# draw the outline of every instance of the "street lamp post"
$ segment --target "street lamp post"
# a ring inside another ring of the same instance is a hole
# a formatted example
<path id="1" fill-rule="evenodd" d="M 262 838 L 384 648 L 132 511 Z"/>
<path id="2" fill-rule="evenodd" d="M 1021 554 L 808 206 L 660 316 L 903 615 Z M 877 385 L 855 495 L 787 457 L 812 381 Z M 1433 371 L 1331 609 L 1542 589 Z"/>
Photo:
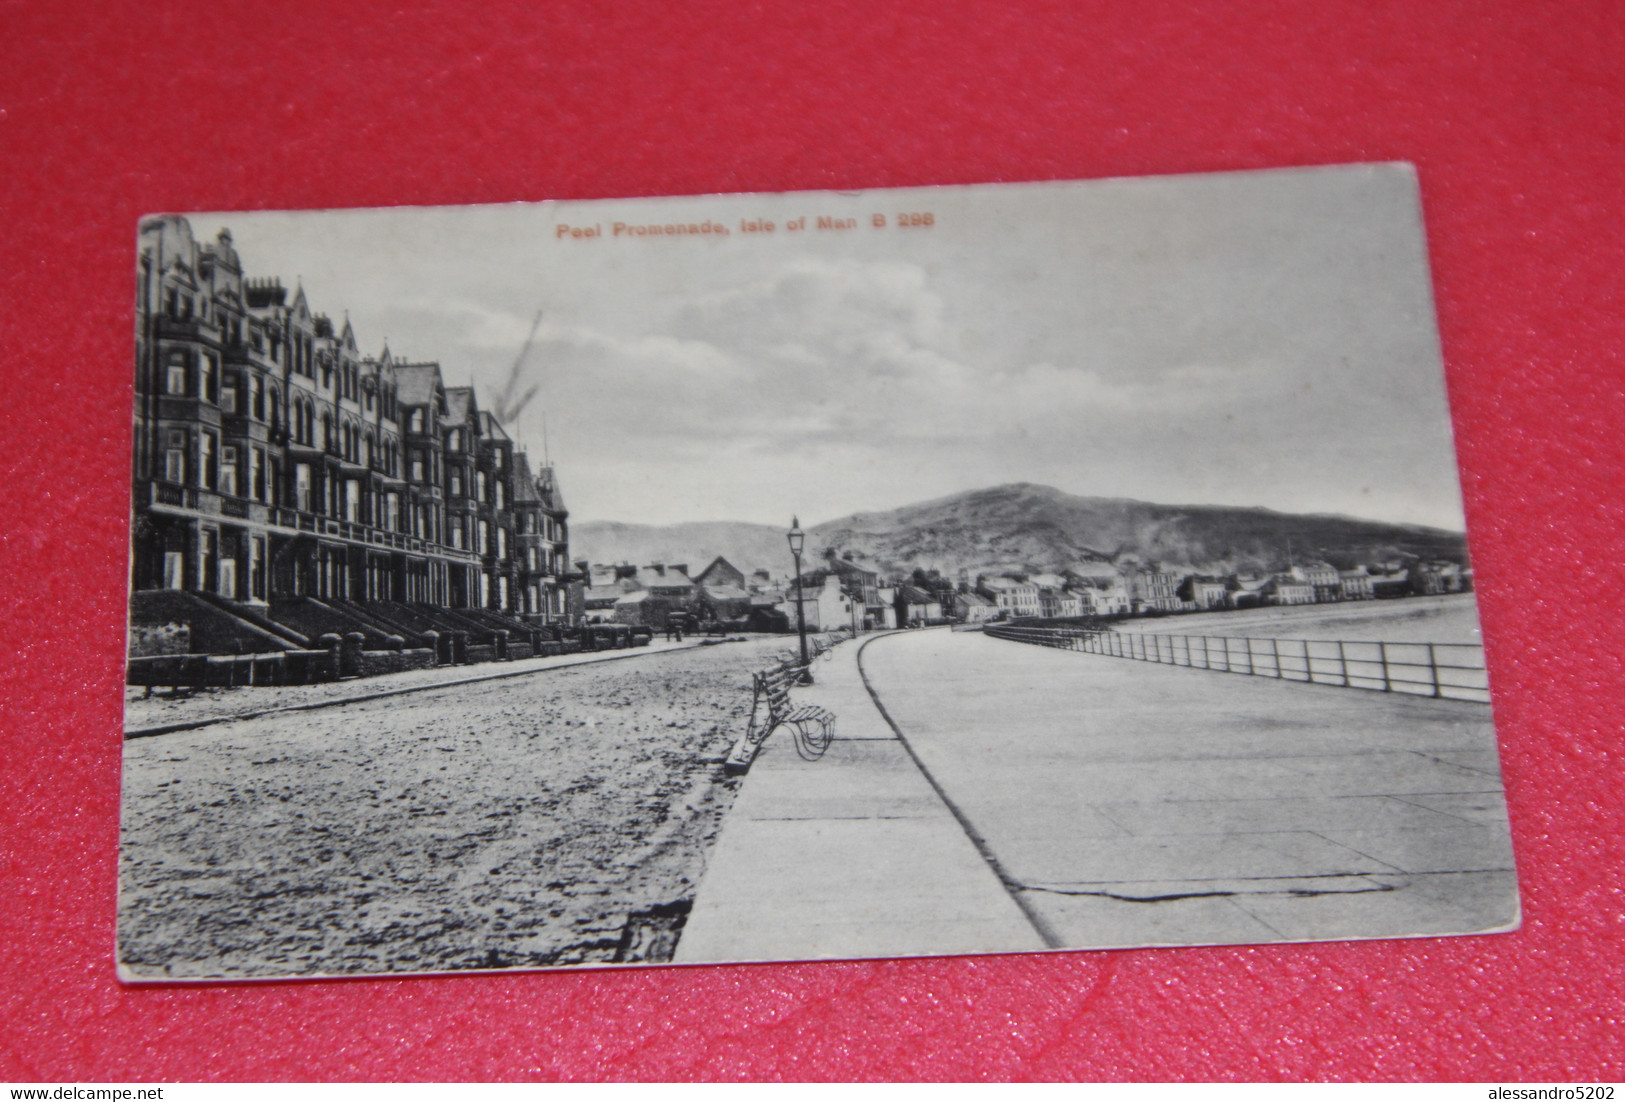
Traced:
<path id="1" fill-rule="evenodd" d="M 795 593 L 801 664 L 803 668 L 803 683 L 811 682 L 810 667 L 810 660 L 808 656 L 804 610 L 804 596 L 801 583 L 801 557 L 806 534 L 800 529 L 798 517 L 793 517 L 792 528 L 788 534 L 788 543 L 794 559 L 795 569 Z"/>

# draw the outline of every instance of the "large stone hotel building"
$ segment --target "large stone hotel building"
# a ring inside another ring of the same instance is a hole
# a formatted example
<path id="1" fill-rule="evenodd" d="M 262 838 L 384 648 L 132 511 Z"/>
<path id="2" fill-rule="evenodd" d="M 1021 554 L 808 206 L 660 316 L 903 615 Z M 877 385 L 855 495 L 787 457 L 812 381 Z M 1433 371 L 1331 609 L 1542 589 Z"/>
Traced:
<path id="1" fill-rule="evenodd" d="M 198 241 L 184 217 L 149 218 L 140 227 L 133 471 L 132 592 L 179 590 L 251 611 L 306 599 L 357 608 L 372 602 L 487 611 L 526 623 L 556 622 L 567 617 L 567 515 L 551 467 L 534 470 L 494 416 L 479 408 L 473 388 L 447 386 L 438 364 L 361 355 L 351 325 L 312 311 L 301 288 L 290 294 L 278 279 L 247 278 L 227 229 L 210 242 Z"/>

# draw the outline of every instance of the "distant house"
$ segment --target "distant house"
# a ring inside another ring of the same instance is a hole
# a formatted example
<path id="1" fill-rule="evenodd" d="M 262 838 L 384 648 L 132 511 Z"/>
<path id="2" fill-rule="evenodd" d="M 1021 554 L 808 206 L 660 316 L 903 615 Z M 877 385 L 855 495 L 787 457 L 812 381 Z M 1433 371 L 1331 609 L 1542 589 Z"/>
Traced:
<path id="1" fill-rule="evenodd" d="M 1202 575 L 1191 575 L 1183 580 L 1177 592 L 1181 599 L 1196 610 L 1207 610 L 1222 609 L 1229 606 L 1230 587 L 1228 581 L 1221 577 Z"/>
<path id="2" fill-rule="evenodd" d="M 1319 603 L 1332 602 L 1342 599 L 1342 577 L 1336 568 L 1324 562 L 1313 561 L 1308 563 L 1291 565 L 1289 573 L 1294 580 L 1306 583 L 1313 587 L 1315 601 Z"/>
<path id="3" fill-rule="evenodd" d="M 1373 597 L 1380 599 L 1408 596 L 1413 592 L 1412 585 L 1411 570 L 1400 568 L 1370 575 Z"/>
<path id="4" fill-rule="evenodd" d="M 847 598 L 862 609 L 862 620 L 865 626 L 878 627 L 896 627 L 894 600 L 896 595 L 883 596 L 878 572 L 867 569 L 831 554 L 824 569 L 836 575 Z"/>
<path id="5" fill-rule="evenodd" d="M 609 621 L 663 627 L 670 612 L 692 611 L 698 596 L 698 589 L 681 564 L 670 566 L 656 564 L 641 569 L 625 564 L 616 567 L 592 566 L 589 575 L 592 583 L 583 593 L 583 616 L 589 621 Z"/>
<path id="6" fill-rule="evenodd" d="M 1373 579 L 1364 567 L 1340 573 L 1340 595 L 1342 600 L 1368 600 L 1374 598 Z"/>
<path id="7" fill-rule="evenodd" d="M 1040 615 L 1047 618 L 1077 617 L 1082 615 L 1082 602 L 1077 596 L 1063 589 L 1050 586 L 1040 586 L 1039 593 Z"/>
<path id="8" fill-rule="evenodd" d="M 1460 592 L 1467 588 L 1461 567 L 1454 562 L 1435 562 L 1423 564 L 1419 564 L 1411 569 L 1412 591 L 1418 595 L 1431 595 Z"/>
<path id="9" fill-rule="evenodd" d="M 876 595 L 880 604 L 873 606 L 866 606 L 863 624 L 864 628 L 891 629 L 899 626 L 896 617 L 896 587 L 883 585 L 876 588 Z"/>
<path id="10" fill-rule="evenodd" d="M 621 588 L 612 582 L 606 585 L 596 585 L 585 588 L 583 595 L 583 615 L 588 622 L 608 621 L 614 619 L 614 610 L 616 602 L 626 594 Z"/>
<path id="11" fill-rule="evenodd" d="M 1283 606 L 1290 605 L 1304 605 L 1316 603 L 1315 588 L 1310 583 L 1297 579 L 1288 573 L 1275 575 L 1262 587 L 1261 592 L 1267 604 Z"/>
<path id="12" fill-rule="evenodd" d="M 635 625 L 645 624 L 651 626 L 663 624 L 666 612 L 672 611 L 666 599 L 654 597 L 648 590 L 638 590 L 621 595 L 613 604 L 613 622 Z"/>
<path id="13" fill-rule="evenodd" d="M 1101 575 L 1073 581 L 1070 591 L 1077 597 L 1082 615 L 1110 616 L 1126 614 L 1130 607 L 1127 586 L 1121 576 L 1114 574 L 1108 576 Z"/>
<path id="14" fill-rule="evenodd" d="M 747 617 L 752 604 L 752 596 L 742 587 L 723 584 L 702 584 L 700 588 L 699 604 L 702 616 L 719 620 L 741 620 Z"/>
<path id="15" fill-rule="evenodd" d="M 998 615 L 998 608 L 986 598 L 974 592 L 967 591 L 958 593 L 954 596 L 953 612 L 955 617 L 966 623 L 985 623 Z"/>
<path id="16" fill-rule="evenodd" d="M 696 595 L 696 585 L 686 572 L 686 564 L 672 564 L 655 563 L 637 570 L 636 579 L 639 586 L 659 596 L 684 604 L 689 603 Z"/>
<path id="17" fill-rule="evenodd" d="M 693 580 L 698 584 L 705 587 L 720 586 L 731 586 L 743 591 L 747 589 L 747 579 L 743 572 L 734 566 L 723 557 L 718 556 L 698 574 L 693 576 Z"/>
<path id="18" fill-rule="evenodd" d="M 912 625 L 941 620 L 943 616 L 942 605 L 935 595 L 923 589 L 910 585 L 899 585 L 896 590 L 895 604 L 897 623 L 901 625 Z"/>
<path id="19" fill-rule="evenodd" d="M 799 588 L 793 583 L 787 588 L 784 602 L 778 606 L 786 614 L 791 628 L 798 627 L 797 610 L 798 603 L 808 631 L 828 631 L 851 626 L 855 617 L 856 608 L 842 591 L 839 578 L 834 573 L 825 573 L 816 578 L 804 578 Z"/>
<path id="20" fill-rule="evenodd" d="M 1183 610 L 1183 603 L 1176 593 L 1181 580 L 1180 576 L 1164 571 L 1155 563 L 1132 569 L 1125 576 L 1128 588 L 1130 611 L 1139 614 L 1157 611 L 1166 612 Z"/>
<path id="21" fill-rule="evenodd" d="M 978 591 L 994 603 L 997 608 L 1011 618 L 1040 616 L 1039 586 L 1004 576 L 985 576 L 980 580 Z"/>

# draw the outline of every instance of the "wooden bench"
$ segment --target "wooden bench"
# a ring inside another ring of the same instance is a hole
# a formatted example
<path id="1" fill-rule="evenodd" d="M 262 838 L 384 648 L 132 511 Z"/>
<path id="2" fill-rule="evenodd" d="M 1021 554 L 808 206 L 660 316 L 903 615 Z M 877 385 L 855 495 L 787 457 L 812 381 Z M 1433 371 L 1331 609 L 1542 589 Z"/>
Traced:
<path id="1" fill-rule="evenodd" d="M 818 705 L 795 705 L 790 698 L 791 687 L 800 683 L 804 668 L 798 660 L 791 659 L 753 675 L 753 700 L 750 718 L 744 733 L 735 744 L 725 763 L 725 771 L 733 776 L 747 772 L 761 746 L 772 732 L 781 725 L 793 730 L 797 752 L 805 760 L 817 760 L 827 749 L 833 737 L 836 716 Z"/>

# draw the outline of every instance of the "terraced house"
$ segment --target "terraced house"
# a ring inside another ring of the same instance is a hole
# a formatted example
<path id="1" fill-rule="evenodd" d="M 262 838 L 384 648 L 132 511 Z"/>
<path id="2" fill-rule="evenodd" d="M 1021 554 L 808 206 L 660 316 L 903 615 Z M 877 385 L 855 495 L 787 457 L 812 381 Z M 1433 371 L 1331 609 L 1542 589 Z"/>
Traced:
<path id="1" fill-rule="evenodd" d="M 361 355 L 352 325 L 313 311 L 301 287 L 290 293 L 279 280 L 247 278 L 228 230 L 201 242 L 183 217 L 162 216 L 140 226 L 134 431 L 131 592 L 192 594 L 229 613 L 273 618 L 298 606 L 353 607 L 353 616 L 382 613 L 385 604 L 476 610 L 541 624 L 566 617 L 567 515 L 551 467 L 535 472 L 495 417 L 479 408 L 472 387 L 446 387 L 439 365 Z M 138 622 L 143 601 L 132 600 L 132 623 Z"/>

